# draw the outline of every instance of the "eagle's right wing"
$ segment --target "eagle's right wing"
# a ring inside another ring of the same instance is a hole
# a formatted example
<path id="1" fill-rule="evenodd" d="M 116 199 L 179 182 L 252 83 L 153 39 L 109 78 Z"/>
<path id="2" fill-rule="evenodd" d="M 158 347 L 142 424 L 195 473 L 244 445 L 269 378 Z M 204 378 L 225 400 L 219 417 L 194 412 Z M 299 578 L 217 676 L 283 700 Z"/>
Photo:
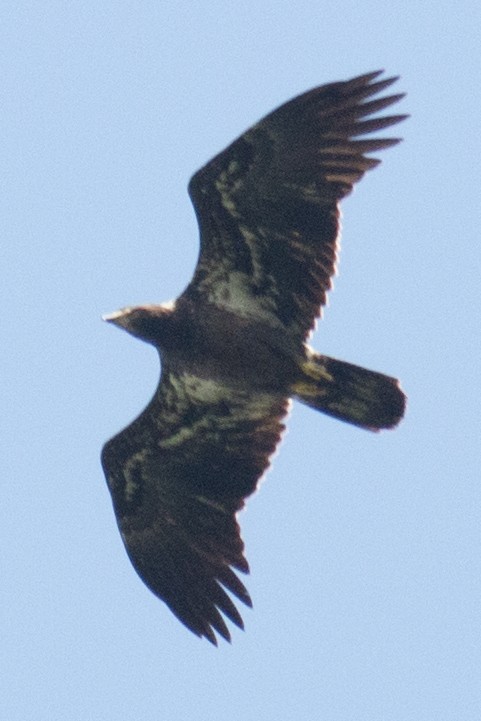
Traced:
<path id="1" fill-rule="evenodd" d="M 251 605 L 249 594 L 232 569 L 249 572 L 236 515 L 243 505 L 245 498 L 254 491 L 280 438 L 289 401 L 261 394 L 255 396 L 191 376 L 179 376 L 165 368 L 155 397 L 140 417 L 105 445 L 102 454 L 102 462 L 112 497 L 118 523 L 128 554 L 135 568 L 148 587 L 167 604 L 176 616 L 196 634 L 216 643 L 215 631 L 229 641 L 230 635 L 220 611 L 242 628 L 242 618 L 225 589 L 231 592 L 247 605 Z"/>

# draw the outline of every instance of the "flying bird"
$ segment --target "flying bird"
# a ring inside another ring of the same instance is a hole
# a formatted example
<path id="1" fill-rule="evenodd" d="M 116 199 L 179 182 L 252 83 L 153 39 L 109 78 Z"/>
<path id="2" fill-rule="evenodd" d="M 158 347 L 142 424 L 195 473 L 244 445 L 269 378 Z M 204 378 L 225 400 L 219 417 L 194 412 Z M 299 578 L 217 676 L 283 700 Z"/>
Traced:
<path id="1" fill-rule="evenodd" d="M 125 308 L 103 318 L 158 348 L 163 371 L 154 396 L 140 416 L 103 446 L 102 461 L 122 539 L 132 563 L 144 582 L 193 633 L 217 645 L 217 635 L 230 641 L 227 619 L 243 629 L 243 622 L 232 596 L 251 607 L 251 598 L 236 572 L 249 572 L 236 516 L 259 482 L 280 439 L 292 398 L 353 425 L 374 431 L 395 426 L 403 416 L 406 401 L 397 379 L 317 353 L 307 344 L 335 273 L 340 230 L 339 203 L 368 170 L 380 163 L 369 154 L 397 144 L 398 138 L 364 137 L 401 121 L 407 116 L 377 114 L 402 98 L 403 94 L 382 94 L 397 78 L 379 79 L 381 71 L 311 89 L 267 115 L 195 174 L 188 185 L 200 229 L 200 252 L 193 279 L 175 302 Z"/>

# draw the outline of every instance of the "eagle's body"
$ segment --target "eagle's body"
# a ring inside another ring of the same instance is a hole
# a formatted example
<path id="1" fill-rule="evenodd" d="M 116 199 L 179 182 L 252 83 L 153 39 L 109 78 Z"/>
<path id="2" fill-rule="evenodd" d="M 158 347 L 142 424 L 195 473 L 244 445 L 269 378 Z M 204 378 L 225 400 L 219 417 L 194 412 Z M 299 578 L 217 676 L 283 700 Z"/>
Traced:
<path id="1" fill-rule="evenodd" d="M 162 355 L 175 365 L 177 371 L 221 382 L 225 381 L 246 390 L 260 390 L 285 392 L 294 379 L 299 360 L 299 348 L 289 344 L 282 329 L 262 321 L 238 315 L 229 310 L 224 310 L 214 305 L 196 307 L 182 299 L 171 307 L 144 307 L 140 311 L 138 331 L 132 329 L 133 317 L 129 317 L 130 331 L 155 345 L 160 341 Z M 147 320 L 143 317 L 145 309 L 148 315 Z M 301 359 L 305 355 L 301 346 Z"/>
<path id="2" fill-rule="evenodd" d="M 127 308 L 106 318 L 159 349 L 162 365 L 161 381 L 151 403 L 133 423 L 104 446 L 102 459 L 123 540 L 133 563 L 143 580 L 193 632 L 216 643 L 215 630 L 226 639 L 231 638 L 220 611 L 241 627 L 243 621 L 224 587 L 250 606 L 249 594 L 231 568 L 248 572 L 236 515 L 259 481 L 280 438 L 290 398 L 361 427 L 377 430 L 394 426 L 403 415 L 405 398 L 395 379 L 315 353 L 306 343 L 328 292 L 335 266 L 339 232 L 339 202 L 366 171 L 378 163 L 364 154 L 395 144 L 396 139 L 352 139 L 402 120 L 403 115 L 362 120 L 399 99 L 400 95 L 365 101 L 392 83 L 393 79 L 374 82 L 377 73 L 317 88 L 287 103 L 254 126 L 194 176 L 189 187 L 201 229 L 201 252 L 192 283 L 173 304 Z"/>

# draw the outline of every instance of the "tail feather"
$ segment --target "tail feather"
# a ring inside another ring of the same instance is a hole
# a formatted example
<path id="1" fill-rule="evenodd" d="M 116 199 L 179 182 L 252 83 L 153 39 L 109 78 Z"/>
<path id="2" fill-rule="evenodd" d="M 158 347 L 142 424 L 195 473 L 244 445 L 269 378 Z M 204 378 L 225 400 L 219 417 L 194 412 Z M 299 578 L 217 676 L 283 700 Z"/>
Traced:
<path id="1" fill-rule="evenodd" d="M 342 420 L 366 429 L 375 431 L 396 426 L 404 415 L 406 398 L 397 379 L 354 365 L 312 352 L 302 367 L 303 376 L 293 387 L 294 396 L 306 405 Z"/>

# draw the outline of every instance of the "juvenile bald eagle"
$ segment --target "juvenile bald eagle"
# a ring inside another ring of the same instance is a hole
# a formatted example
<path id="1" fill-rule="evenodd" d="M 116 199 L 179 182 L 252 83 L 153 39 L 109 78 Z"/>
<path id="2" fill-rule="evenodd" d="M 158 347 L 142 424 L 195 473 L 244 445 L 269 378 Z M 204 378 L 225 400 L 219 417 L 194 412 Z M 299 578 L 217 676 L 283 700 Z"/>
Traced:
<path id="1" fill-rule="evenodd" d="M 192 282 L 174 303 L 126 308 L 104 318 L 158 348 L 162 365 L 161 379 L 153 399 L 138 418 L 103 447 L 102 461 L 122 538 L 132 563 L 144 582 L 190 630 L 216 644 L 216 632 L 228 641 L 231 636 L 221 613 L 241 628 L 243 621 L 227 590 L 250 607 L 250 595 L 233 570 L 249 572 L 236 516 L 258 483 L 280 438 L 291 397 L 313 408 L 363 428 L 374 430 L 394 427 L 403 415 L 406 400 L 397 380 L 317 353 L 306 345 L 332 282 L 339 239 L 339 202 L 378 161 L 368 155 L 397 143 L 398 139 L 363 137 L 399 122 L 404 115 L 372 116 L 402 98 L 401 94 L 371 98 L 390 86 L 397 78 L 378 79 L 379 71 L 345 81 L 318 87 L 291 100 L 261 120 L 193 176 L 189 188 L 200 228 L 200 254 Z"/>

